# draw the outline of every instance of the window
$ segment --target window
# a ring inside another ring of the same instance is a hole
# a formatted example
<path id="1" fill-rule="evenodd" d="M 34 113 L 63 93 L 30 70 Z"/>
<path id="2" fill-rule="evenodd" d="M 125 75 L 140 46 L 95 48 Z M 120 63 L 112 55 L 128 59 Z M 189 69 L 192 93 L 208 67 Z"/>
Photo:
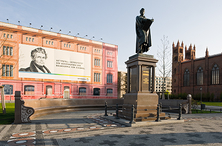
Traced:
<path id="1" fill-rule="evenodd" d="M 8 56 L 10 51 L 8 46 L 6 50 L 6 56 L 7 54 Z"/>
<path id="2" fill-rule="evenodd" d="M 28 41 L 28 37 L 26 37 L 26 41 Z"/>
<path id="3" fill-rule="evenodd" d="M 13 56 L 13 47 L 5 46 L 3 46 L 3 55 Z"/>
<path id="4" fill-rule="evenodd" d="M 100 73 L 94 73 L 94 82 L 100 82 Z"/>
<path id="5" fill-rule="evenodd" d="M 34 38 L 32 38 L 32 42 L 34 42 Z"/>
<path id="6" fill-rule="evenodd" d="M 197 71 L 197 85 L 203 85 L 203 70 L 200 66 Z"/>
<path id="7" fill-rule="evenodd" d="M 112 52 L 107 52 L 107 55 L 112 55 Z"/>
<path id="8" fill-rule="evenodd" d="M 94 66 L 100 66 L 100 59 L 94 59 Z"/>
<path id="9" fill-rule="evenodd" d="M 46 88 L 46 95 L 52 95 L 52 86 L 51 85 L 47 85 Z"/>
<path id="10" fill-rule="evenodd" d="M 187 68 L 184 73 L 184 86 L 189 86 L 189 70 Z"/>
<path id="11" fill-rule="evenodd" d="M 80 87 L 79 90 L 79 95 L 86 95 L 86 88 L 84 87 Z"/>
<path id="12" fill-rule="evenodd" d="M 53 45 L 53 41 L 51 40 L 46 40 L 46 44 L 49 45 Z"/>
<path id="13" fill-rule="evenodd" d="M 6 76 L 5 67 L 4 63 L 2 66 L 2 76 Z"/>
<path id="14" fill-rule="evenodd" d="M 112 63 L 114 62 L 110 61 L 107 61 L 107 67 L 112 68 Z"/>
<path id="15" fill-rule="evenodd" d="M 6 76 L 9 76 L 10 75 L 9 66 L 10 65 L 6 65 Z"/>
<path id="16" fill-rule="evenodd" d="M 10 56 L 13 56 L 13 47 L 10 47 Z"/>
<path id="17" fill-rule="evenodd" d="M 29 38 L 29 42 L 31 42 L 31 38 Z"/>
<path id="18" fill-rule="evenodd" d="M 13 65 L 10 65 L 10 77 L 13 77 Z"/>
<path id="19" fill-rule="evenodd" d="M 211 76 L 212 80 L 212 84 L 219 84 L 219 68 L 217 64 L 215 64 L 212 69 L 212 78 Z"/>
<path id="20" fill-rule="evenodd" d="M 100 95 L 100 88 L 94 88 L 93 91 L 93 95 L 98 95 L 96 96 Z"/>
<path id="21" fill-rule="evenodd" d="M 7 38 L 9 38 L 9 34 L 7 34 Z"/>
<path id="22" fill-rule="evenodd" d="M 24 87 L 24 91 L 25 95 L 33 95 L 34 93 L 34 86 L 32 85 L 25 85 Z"/>
<path id="23" fill-rule="evenodd" d="M 6 34 L 4 33 L 3 37 L 6 37 Z"/>
<path id="24" fill-rule="evenodd" d="M 1 86 L 4 86 L 4 94 L 7 95 L 12 95 L 13 93 L 13 85 L 12 85 L 11 85 L 6 84 Z"/>
<path id="25" fill-rule="evenodd" d="M 107 74 L 107 83 L 112 83 L 112 76 L 113 78 L 112 74 Z"/>
<path id="26" fill-rule="evenodd" d="M 13 36 L 13 35 L 11 35 L 10 37 L 12 40 Z"/>
<path id="27" fill-rule="evenodd" d="M 107 89 L 107 95 L 112 95 L 113 93 L 113 89 Z"/>
<path id="28" fill-rule="evenodd" d="M 13 65 L 8 65 L 2 64 L 2 76 L 13 77 Z"/>
<path id="29" fill-rule="evenodd" d="M 68 86 L 64 86 L 64 91 L 63 98 L 68 99 L 70 98 L 70 87 Z"/>
<path id="30" fill-rule="evenodd" d="M 6 55 L 6 46 L 3 46 L 3 55 Z"/>

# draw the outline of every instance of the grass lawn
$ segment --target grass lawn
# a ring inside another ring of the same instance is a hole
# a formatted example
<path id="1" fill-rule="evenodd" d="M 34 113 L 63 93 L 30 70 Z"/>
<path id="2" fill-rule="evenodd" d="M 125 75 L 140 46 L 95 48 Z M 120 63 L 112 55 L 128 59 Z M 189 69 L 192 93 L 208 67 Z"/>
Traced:
<path id="1" fill-rule="evenodd" d="M 10 124 L 14 122 L 14 113 L 15 103 L 6 103 L 6 114 L 3 114 L 2 108 L 2 104 L 0 102 L 0 125 L 5 124 Z"/>
<path id="2" fill-rule="evenodd" d="M 210 106 L 222 106 L 222 102 L 202 102 L 202 104 L 204 104 Z"/>
<path id="3" fill-rule="evenodd" d="M 216 111 L 211 111 L 211 112 L 207 110 L 208 111 L 202 110 L 203 111 L 199 110 L 196 110 L 192 109 L 192 114 L 196 114 L 209 113 L 221 113 Z"/>

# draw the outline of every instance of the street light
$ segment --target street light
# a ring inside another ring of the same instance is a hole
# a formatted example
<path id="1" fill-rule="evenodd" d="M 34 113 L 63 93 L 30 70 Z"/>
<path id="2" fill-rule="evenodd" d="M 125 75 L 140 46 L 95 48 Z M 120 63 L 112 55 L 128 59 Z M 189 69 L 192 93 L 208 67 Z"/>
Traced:
<path id="1" fill-rule="evenodd" d="M 202 87 L 200 87 L 201 95 L 201 101 L 200 99 L 201 105 L 201 110 L 205 109 L 205 104 L 202 104 Z"/>
<path id="2" fill-rule="evenodd" d="M 201 95 L 201 99 L 200 100 L 202 105 L 202 87 L 200 87 Z"/>

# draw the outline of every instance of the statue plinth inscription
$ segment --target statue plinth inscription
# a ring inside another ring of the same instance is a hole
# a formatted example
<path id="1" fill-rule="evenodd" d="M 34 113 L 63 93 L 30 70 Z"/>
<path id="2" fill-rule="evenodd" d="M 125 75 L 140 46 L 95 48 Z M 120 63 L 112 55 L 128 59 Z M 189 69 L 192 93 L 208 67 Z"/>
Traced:
<path id="1" fill-rule="evenodd" d="M 150 91 L 150 67 L 144 66 L 142 68 L 142 91 Z"/>

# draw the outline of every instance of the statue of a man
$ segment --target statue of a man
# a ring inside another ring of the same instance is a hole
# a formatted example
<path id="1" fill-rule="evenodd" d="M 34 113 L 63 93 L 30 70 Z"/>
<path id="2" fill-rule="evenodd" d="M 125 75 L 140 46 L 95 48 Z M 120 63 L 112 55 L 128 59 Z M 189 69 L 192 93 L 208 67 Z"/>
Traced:
<path id="1" fill-rule="evenodd" d="M 155 19 L 148 19 L 144 16 L 145 10 L 143 7 L 140 11 L 140 13 L 141 15 L 136 17 L 136 32 L 137 36 L 136 41 L 136 53 L 141 53 L 146 52 L 148 51 L 150 46 L 151 46 L 151 38 L 150 27 L 154 20 Z"/>

